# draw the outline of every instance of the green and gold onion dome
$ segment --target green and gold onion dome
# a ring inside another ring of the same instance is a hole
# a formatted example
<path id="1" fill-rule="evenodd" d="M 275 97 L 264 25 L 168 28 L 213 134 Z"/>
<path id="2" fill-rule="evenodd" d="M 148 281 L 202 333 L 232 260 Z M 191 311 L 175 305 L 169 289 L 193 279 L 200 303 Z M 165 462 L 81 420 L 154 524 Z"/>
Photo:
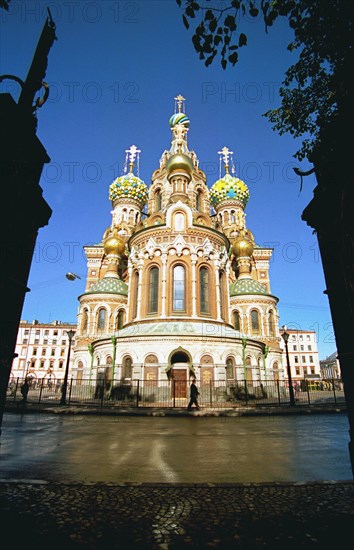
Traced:
<path id="1" fill-rule="evenodd" d="M 125 282 L 120 279 L 113 277 L 105 277 L 93 284 L 91 288 L 85 292 L 85 295 L 90 294 L 113 294 L 127 296 L 128 294 L 128 286 Z"/>
<path id="2" fill-rule="evenodd" d="M 213 206 L 215 207 L 223 201 L 226 200 L 237 200 L 242 203 L 245 208 L 250 196 L 249 190 L 247 186 L 243 181 L 236 177 L 235 177 L 228 173 L 226 173 L 222 178 L 216 181 L 213 185 L 210 190 L 210 199 Z"/>
<path id="3" fill-rule="evenodd" d="M 109 190 L 109 197 L 113 204 L 120 199 L 131 199 L 137 202 L 141 208 L 144 206 L 147 200 L 148 194 L 148 189 L 146 185 L 140 178 L 135 175 L 131 172 L 119 177 L 110 185 Z"/>
<path id="4" fill-rule="evenodd" d="M 249 277 L 249 278 L 240 279 L 234 282 L 230 286 L 230 297 L 244 295 L 270 295 L 267 290 L 265 285 Z"/>

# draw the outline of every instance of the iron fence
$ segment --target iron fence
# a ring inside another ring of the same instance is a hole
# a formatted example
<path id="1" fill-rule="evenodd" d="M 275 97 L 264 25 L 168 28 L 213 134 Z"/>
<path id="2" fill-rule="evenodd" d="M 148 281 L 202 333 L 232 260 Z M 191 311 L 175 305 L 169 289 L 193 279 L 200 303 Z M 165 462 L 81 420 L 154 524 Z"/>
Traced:
<path id="1" fill-rule="evenodd" d="M 133 380 L 129 382 L 105 381 L 104 385 L 88 380 L 75 381 L 69 379 L 66 395 L 66 404 L 74 406 L 125 407 L 129 408 L 148 407 L 161 407 L 166 408 L 186 407 L 189 400 L 189 386 L 185 380 Z M 289 392 L 287 381 L 267 380 L 252 382 L 245 380 L 233 381 L 229 380 L 221 381 L 212 381 L 198 384 L 200 406 L 204 408 L 219 409 L 234 408 L 246 406 L 278 406 L 289 405 L 290 401 Z M 305 379 L 293 385 L 296 405 L 328 405 L 345 404 L 342 381 L 334 378 L 315 382 Z M 25 402 L 37 404 L 44 404 L 59 405 L 62 396 L 60 384 L 53 385 L 46 379 L 30 381 L 29 390 Z M 9 383 L 7 391 L 7 402 L 24 403 L 23 397 L 20 390 L 24 379 L 18 378 Z"/>

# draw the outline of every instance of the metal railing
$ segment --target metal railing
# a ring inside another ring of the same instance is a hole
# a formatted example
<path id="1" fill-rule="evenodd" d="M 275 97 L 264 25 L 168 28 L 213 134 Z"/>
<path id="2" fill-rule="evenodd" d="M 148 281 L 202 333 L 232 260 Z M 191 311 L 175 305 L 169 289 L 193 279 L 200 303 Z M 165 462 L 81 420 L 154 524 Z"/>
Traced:
<path id="1" fill-rule="evenodd" d="M 67 405 L 78 406 L 121 407 L 137 408 L 142 407 L 161 407 L 166 408 L 186 407 L 189 400 L 189 385 L 185 380 L 133 380 L 129 383 L 105 381 L 104 384 L 86 380 L 77 381 L 69 380 L 67 389 L 66 398 Z M 259 407 L 290 405 L 288 381 L 268 380 L 252 382 L 246 380 L 232 381 L 234 380 L 220 381 L 212 380 L 206 383 L 199 383 L 198 388 L 200 393 L 199 402 L 202 408 L 222 409 L 249 406 Z M 342 382 L 338 379 L 329 379 L 314 383 L 305 379 L 293 386 L 296 405 L 344 405 L 345 401 Z M 10 382 L 7 391 L 7 403 L 14 402 L 20 406 L 26 403 L 52 405 L 59 405 L 61 397 L 61 386 L 52 384 L 45 379 L 31 381 L 26 400 L 21 394 L 21 386 L 24 380 L 18 377 Z"/>

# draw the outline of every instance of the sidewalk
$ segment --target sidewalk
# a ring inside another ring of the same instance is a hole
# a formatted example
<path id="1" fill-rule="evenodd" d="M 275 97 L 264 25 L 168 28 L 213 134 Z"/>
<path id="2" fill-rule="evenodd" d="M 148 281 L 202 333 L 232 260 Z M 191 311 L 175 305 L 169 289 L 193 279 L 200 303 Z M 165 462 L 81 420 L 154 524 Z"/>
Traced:
<path id="1" fill-rule="evenodd" d="M 65 473 L 67 454 L 81 440 L 74 437 L 75 431 L 68 434 L 72 447 L 59 437 L 55 442 L 52 460 L 40 472 L 45 480 L 45 468 L 60 468 L 62 455 L 64 482 L 39 481 L 38 469 L 31 470 L 29 479 L 0 479 L 0 512 L 9 542 L 14 549 L 27 547 L 42 550 L 167 550 L 216 548 L 220 550 L 300 550 L 353 550 L 354 492 L 353 480 L 333 481 L 238 483 L 122 483 L 96 482 L 78 483 L 76 475 L 70 484 Z M 345 414 L 340 408 L 274 407 L 273 409 L 216 410 L 205 409 L 189 412 L 184 409 L 157 409 L 152 407 L 134 409 L 55 406 L 46 407 L 27 404 L 24 415 L 40 412 L 45 414 L 62 415 L 182 416 L 253 415 L 320 414 L 324 413 Z M 190 458 L 187 451 L 181 458 L 188 465 Z M 122 423 L 117 419 L 117 427 L 122 438 Z M 32 416 L 32 424 L 23 426 L 38 425 L 39 420 Z M 68 422 L 74 426 L 83 424 L 77 417 L 78 422 Z M 43 453 L 43 447 L 39 445 L 36 453 Z M 50 423 L 47 434 L 53 434 Z M 83 469 L 82 458 L 77 464 Z M 26 463 L 34 459 L 27 455 Z M 204 459 L 208 462 L 208 448 Z M 104 462 L 104 456 L 99 455 L 99 460 Z M 133 466 L 130 458 L 129 469 Z"/>
<path id="2" fill-rule="evenodd" d="M 1 494 L 0 512 L 9 547 L 66 550 L 121 550 L 141 549 L 164 550 L 217 548 L 222 549 L 313 550 L 352 550 L 354 542 L 353 531 L 353 514 L 354 494 L 352 482 L 334 482 L 265 484 L 174 484 L 76 484 L 7 482 L 0 482 Z"/>

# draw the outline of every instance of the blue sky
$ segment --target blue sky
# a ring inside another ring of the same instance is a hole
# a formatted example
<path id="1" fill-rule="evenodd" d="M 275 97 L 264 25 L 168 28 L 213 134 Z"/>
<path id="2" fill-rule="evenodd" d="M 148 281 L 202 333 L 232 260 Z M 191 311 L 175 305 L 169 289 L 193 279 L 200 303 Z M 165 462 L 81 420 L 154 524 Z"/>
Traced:
<path id="1" fill-rule="evenodd" d="M 186 99 L 186 111 L 191 121 L 188 137 L 189 147 L 195 150 L 210 187 L 219 176 L 218 151 L 225 145 L 233 151 L 238 175 L 250 188 L 251 197 L 246 209 L 247 223 L 259 245 L 274 247 L 270 273 L 272 293 L 279 297 L 280 323 L 292 328 L 317 330 L 320 359 L 330 355 L 336 348 L 327 297 L 323 293 L 326 287 L 316 237 L 300 216 L 312 197 L 316 181 L 313 175 L 305 179 L 301 193 L 299 178 L 292 172 L 293 165 L 305 170 L 311 166 L 292 158 L 300 143 L 289 135 L 278 136 L 262 113 L 279 105 L 278 92 L 286 68 L 295 61 L 297 54 L 285 50 L 292 36 L 285 21 L 278 21 L 266 35 L 261 18 L 242 22 L 242 31 L 248 35 L 248 45 L 240 51 L 239 62 L 234 68 L 222 69 L 218 60 L 206 69 L 195 52 L 191 41 L 192 33 L 183 27 L 181 11 L 174 0 L 20 1 L 12 0 L 9 14 L 1 10 L 0 73 L 26 77 L 45 19 L 48 5 L 56 23 L 58 39 L 51 49 L 46 79 L 50 87 L 50 97 L 38 114 L 38 135 L 52 161 L 44 168 L 40 184 L 45 198 L 53 211 L 49 226 L 40 229 L 29 279 L 29 292 L 25 301 L 22 318 L 44 322 L 55 320 L 76 321 L 78 305 L 77 296 L 84 291 L 86 264 L 82 246 L 99 242 L 111 221 L 111 204 L 108 198 L 108 186 L 122 172 L 125 150 L 133 143 L 141 149 L 140 176 L 148 185 L 164 149 L 169 148 L 171 137 L 168 121 L 174 110 L 174 97 L 181 93 Z M 18 85 L 6 80 L 0 88 L 18 97 Z M 83 278 L 72 283 L 64 277 L 69 270 Z"/>

